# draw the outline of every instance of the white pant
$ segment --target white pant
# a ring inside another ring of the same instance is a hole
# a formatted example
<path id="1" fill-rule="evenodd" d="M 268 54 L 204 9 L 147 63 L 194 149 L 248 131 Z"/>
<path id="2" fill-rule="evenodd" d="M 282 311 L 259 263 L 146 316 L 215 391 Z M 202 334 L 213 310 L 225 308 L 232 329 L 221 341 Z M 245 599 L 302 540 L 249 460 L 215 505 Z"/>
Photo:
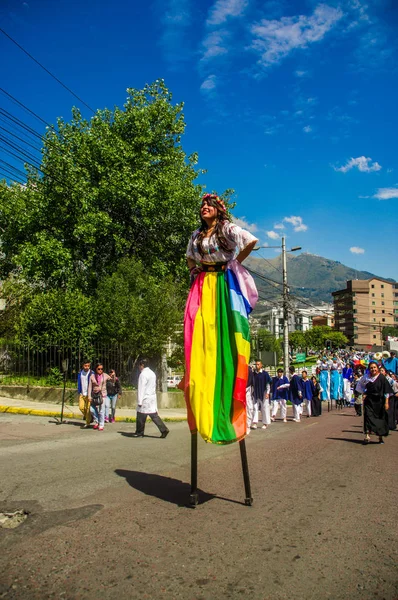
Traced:
<path id="1" fill-rule="evenodd" d="M 258 424 L 258 411 L 261 410 L 262 420 L 263 425 L 268 425 L 271 423 L 270 412 L 270 404 L 268 398 L 263 400 L 255 400 L 254 405 L 254 414 L 252 422 L 254 424 Z"/>
<path id="2" fill-rule="evenodd" d="M 309 416 L 310 417 L 312 413 L 311 412 L 311 400 L 306 398 L 305 397 L 304 401 L 306 405 L 307 412 L 307 416 Z"/>
<path id="3" fill-rule="evenodd" d="M 252 389 L 249 387 L 250 388 L 246 388 L 246 402 L 247 424 L 247 429 L 248 427 L 249 429 L 253 422 L 254 412 L 254 403 L 252 393 Z"/>
<path id="4" fill-rule="evenodd" d="M 303 408 L 302 404 L 296 405 L 297 404 L 293 404 L 293 418 L 296 420 L 300 420 L 301 415 L 303 412 Z"/>
<path id="5" fill-rule="evenodd" d="M 347 403 L 351 403 L 352 392 L 350 382 L 348 379 L 343 379 L 344 385 L 344 398 Z"/>
<path id="6" fill-rule="evenodd" d="M 281 415 L 282 419 L 286 419 L 287 415 L 287 401 L 284 399 L 279 399 L 277 400 L 273 400 L 272 403 L 272 417 L 275 418 L 278 412 L 280 406 L 281 410 Z"/>

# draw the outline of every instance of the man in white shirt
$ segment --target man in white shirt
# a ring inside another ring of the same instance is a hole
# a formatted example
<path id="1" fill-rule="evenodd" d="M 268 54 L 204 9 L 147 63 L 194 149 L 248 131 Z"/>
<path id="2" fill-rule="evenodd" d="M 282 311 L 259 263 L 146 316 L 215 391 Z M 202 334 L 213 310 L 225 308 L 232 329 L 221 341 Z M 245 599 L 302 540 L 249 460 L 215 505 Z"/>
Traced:
<path id="1" fill-rule="evenodd" d="M 138 396 L 137 409 L 136 432 L 131 435 L 134 437 L 144 437 L 144 432 L 147 416 L 151 416 L 150 417 L 161 433 L 161 438 L 166 438 L 169 432 L 169 430 L 159 416 L 157 410 L 156 381 L 156 375 L 148 366 L 148 359 L 142 359 L 139 363 L 139 367 L 140 373 L 138 381 Z"/>

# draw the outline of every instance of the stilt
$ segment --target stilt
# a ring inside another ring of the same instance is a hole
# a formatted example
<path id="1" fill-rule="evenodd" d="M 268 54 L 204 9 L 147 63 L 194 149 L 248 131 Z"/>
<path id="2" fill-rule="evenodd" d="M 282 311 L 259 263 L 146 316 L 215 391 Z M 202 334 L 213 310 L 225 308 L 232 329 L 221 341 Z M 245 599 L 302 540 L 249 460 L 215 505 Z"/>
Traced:
<path id="1" fill-rule="evenodd" d="M 253 498 L 251 496 L 250 476 L 249 475 L 248 463 L 245 443 L 245 439 L 242 439 L 239 443 L 240 450 L 241 456 L 242 468 L 244 481 L 245 491 L 245 505 L 252 506 L 253 502 Z"/>
<path id="2" fill-rule="evenodd" d="M 190 506 L 195 507 L 198 503 L 199 497 L 198 499 L 197 484 L 197 432 L 191 433 L 191 485 L 190 502 Z"/>

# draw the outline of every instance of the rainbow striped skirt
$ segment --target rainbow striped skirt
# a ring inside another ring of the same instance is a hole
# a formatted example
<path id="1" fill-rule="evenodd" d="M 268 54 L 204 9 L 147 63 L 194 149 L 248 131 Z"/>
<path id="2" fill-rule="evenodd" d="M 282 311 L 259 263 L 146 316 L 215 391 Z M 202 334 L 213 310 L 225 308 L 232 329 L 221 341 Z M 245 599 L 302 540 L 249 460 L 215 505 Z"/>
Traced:
<path id="1" fill-rule="evenodd" d="M 254 281 L 250 275 L 238 261 L 229 261 L 224 271 L 216 269 L 211 273 L 211 266 L 198 275 L 190 291 L 186 305 L 184 323 L 184 337 L 186 366 L 184 390 L 188 413 L 188 423 L 192 433 L 198 431 L 205 441 L 217 444 L 228 444 L 244 438 L 246 434 L 246 387 L 250 354 L 250 336 L 248 316 L 256 304 L 258 296 Z"/>

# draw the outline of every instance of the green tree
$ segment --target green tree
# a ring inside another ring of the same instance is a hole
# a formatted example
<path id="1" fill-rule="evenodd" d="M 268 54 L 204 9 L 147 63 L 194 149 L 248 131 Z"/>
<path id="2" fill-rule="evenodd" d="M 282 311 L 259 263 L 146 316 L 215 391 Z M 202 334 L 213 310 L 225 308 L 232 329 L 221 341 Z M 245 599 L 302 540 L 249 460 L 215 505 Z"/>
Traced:
<path id="1" fill-rule="evenodd" d="M 26 186 L 0 184 L 0 222 L 2 258 L 0 262 L 0 279 L 5 279 L 12 273 L 20 273 L 26 280 L 39 282 L 47 287 L 77 288 L 91 294 L 101 276 L 125 256 L 133 256 L 158 275 L 181 275 L 188 237 L 198 224 L 198 212 L 201 187 L 194 183 L 200 171 L 196 170 L 197 154 L 187 156 L 180 143 L 185 127 L 182 104 L 173 105 L 171 94 L 161 79 L 141 90 L 128 89 L 128 97 L 123 109 L 100 110 L 87 122 L 75 108 L 70 124 L 59 118 L 56 129 L 48 129 L 43 148 L 42 169 L 45 174 L 40 177 L 31 171 Z"/>
<path id="2" fill-rule="evenodd" d="M 305 344 L 305 348 L 310 348 L 317 351 L 322 350 L 325 346 L 326 341 L 329 337 L 333 330 L 330 326 L 316 326 L 304 332 Z"/>
<path id="3" fill-rule="evenodd" d="M 282 350 L 281 339 L 277 338 L 266 329 L 260 328 L 257 333 L 257 342 L 258 348 L 266 351 L 277 352 L 278 361 L 282 355 Z"/>
<path id="4" fill-rule="evenodd" d="M 382 336 L 384 340 L 389 336 L 396 337 L 398 337 L 398 327 L 391 326 L 387 326 L 382 328 Z"/>
<path id="5" fill-rule="evenodd" d="M 99 332 L 99 324 L 97 320 L 95 303 L 92 298 L 86 296 L 80 291 L 49 290 L 34 295 L 21 312 L 15 326 L 16 339 L 24 340 L 29 339 L 37 346 L 44 346 L 48 343 L 61 343 L 72 346 L 79 342 L 83 347 L 87 347 Z"/>
<path id="6" fill-rule="evenodd" d="M 161 280 L 147 272 L 143 264 L 133 259 L 126 258 L 121 260 L 113 273 L 103 278 L 98 287 L 96 300 L 97 304 L 97 321 L 100 332 L 101 340 L 110 342 L 127 343 L 134 358 L 144 354 L 151 356 L 160 355 L 168 339 L 182 323 L 185 294 L 176 285 L 171 277 L 166 277 Z"/>
<path id="7" fill-rule="evenodd" d="M 327 338 L 331 343 L 333 347 L 337 348 L 341 348 L 347 345 L 348 343 L 348 338 L 342 333 L 337 331 L 333 331 L 330 333 L 326 334 L 325 338 L 325 342 Z"/>
<path id="8" fill-rule="evenodd" d="M 301 348 L 301 349 L 306 348 L 306 341 L 304 333 L 301 331 L 294 331 L 289 333 L 289 344 L 292 350 L 298 349 Z"/>

